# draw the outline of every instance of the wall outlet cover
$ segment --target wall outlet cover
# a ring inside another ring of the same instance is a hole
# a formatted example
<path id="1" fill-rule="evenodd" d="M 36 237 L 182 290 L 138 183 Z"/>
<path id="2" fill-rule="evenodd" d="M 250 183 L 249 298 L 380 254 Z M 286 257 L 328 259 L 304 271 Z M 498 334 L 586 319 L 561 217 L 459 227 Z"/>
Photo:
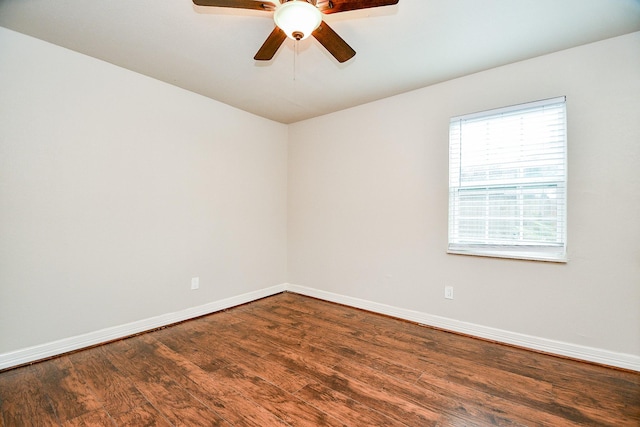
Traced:
<path id="1" fill-rule="evenodd" d="M 445 286 L 445 295 L 444 295 L 446 299 L 453 299 L 453 287 L 451 286 Z"/>

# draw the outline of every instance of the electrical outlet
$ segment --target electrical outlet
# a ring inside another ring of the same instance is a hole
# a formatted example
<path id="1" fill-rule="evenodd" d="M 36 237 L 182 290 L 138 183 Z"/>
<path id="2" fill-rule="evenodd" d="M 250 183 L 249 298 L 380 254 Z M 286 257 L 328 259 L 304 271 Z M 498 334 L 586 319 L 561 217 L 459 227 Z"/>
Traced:
<path id="1" fill-rule="evenodd" d="M 445 286 L 445 288 L 444 295 L 446 299 L 453 299 L 453 286 Z"/>
<path id="2" fill-rule="evenodd" d="M 193 277 L 191 280 L 191 290 L 194 290 L 199 289 L 199 277 Z"/>

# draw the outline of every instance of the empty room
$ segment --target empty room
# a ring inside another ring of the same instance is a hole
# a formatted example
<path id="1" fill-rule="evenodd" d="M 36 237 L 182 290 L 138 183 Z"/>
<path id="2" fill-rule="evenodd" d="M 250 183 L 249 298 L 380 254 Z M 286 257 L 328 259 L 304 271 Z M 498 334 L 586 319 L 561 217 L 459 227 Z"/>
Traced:
<path id="1" fill-rule="evenodd" d="M 0 427 L 21 426 L 640 426 L 640 0 L 108 0 L 0 0 Z"/>

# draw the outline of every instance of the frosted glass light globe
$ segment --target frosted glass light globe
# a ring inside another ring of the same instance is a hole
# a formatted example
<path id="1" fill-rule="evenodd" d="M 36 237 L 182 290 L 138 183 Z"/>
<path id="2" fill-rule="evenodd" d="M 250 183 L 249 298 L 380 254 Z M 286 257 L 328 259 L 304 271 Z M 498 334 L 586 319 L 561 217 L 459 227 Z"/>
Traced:
<path id="1" fill-rule="evenodd" d="M 322 20 L 322 15 L 318 8 L 304 0 L 293 0 L 278 5 L 274 14 L 274 20 L 277 26 L 284 31 L 287 36 L 295 40 L 303 40 L 310 36 L 315 29 L 318 28 Z"/>

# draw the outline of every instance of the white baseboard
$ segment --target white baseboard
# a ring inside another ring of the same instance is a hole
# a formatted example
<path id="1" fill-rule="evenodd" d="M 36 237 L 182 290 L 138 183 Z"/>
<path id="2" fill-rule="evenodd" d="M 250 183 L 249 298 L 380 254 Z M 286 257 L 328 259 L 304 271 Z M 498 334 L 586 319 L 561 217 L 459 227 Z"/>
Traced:
<path id="1" fill-rule="evenodd" d="M 548 353 L 625 369 L 640 371 L 640 356 L 615 352 L 532 336 L 489 327 L 406 309 L 399 308 L 383 304 L 292 284 L 286 284 L 286 290 L 308 296 L 402 319 L 459 333 Z"/>
<path id="2" fill-rule="evenodd" d="M 640 356 L 615 352 L 542 338 L 493 328 L 411 310 L 404 309 L 370 301 L 292 284 L 281 284 L 275 286 L 212 302 L 207 304 L 130 323 L 6 353 L 0 355 L 0 370 L 21 365 L 133 335 L 222 310 L 250 302 L 282 292 L 287 291 L 378 313 L 426 325 L 504 343 L 567 357 L 636 371 L 640 371 Z"/>
<path id="3" fill-rule="evenodd" d="M 84 348 L 115 340 L 208 314 L 250 302 L 282 292 L 286 290 L 286 284 L 275 286 L 186 309 L 178 312 L 170 313 L 118 326 L 108 328 L 35 346 L 7 353 L 0 354 L 0 370 L 18 366 Z"/>

